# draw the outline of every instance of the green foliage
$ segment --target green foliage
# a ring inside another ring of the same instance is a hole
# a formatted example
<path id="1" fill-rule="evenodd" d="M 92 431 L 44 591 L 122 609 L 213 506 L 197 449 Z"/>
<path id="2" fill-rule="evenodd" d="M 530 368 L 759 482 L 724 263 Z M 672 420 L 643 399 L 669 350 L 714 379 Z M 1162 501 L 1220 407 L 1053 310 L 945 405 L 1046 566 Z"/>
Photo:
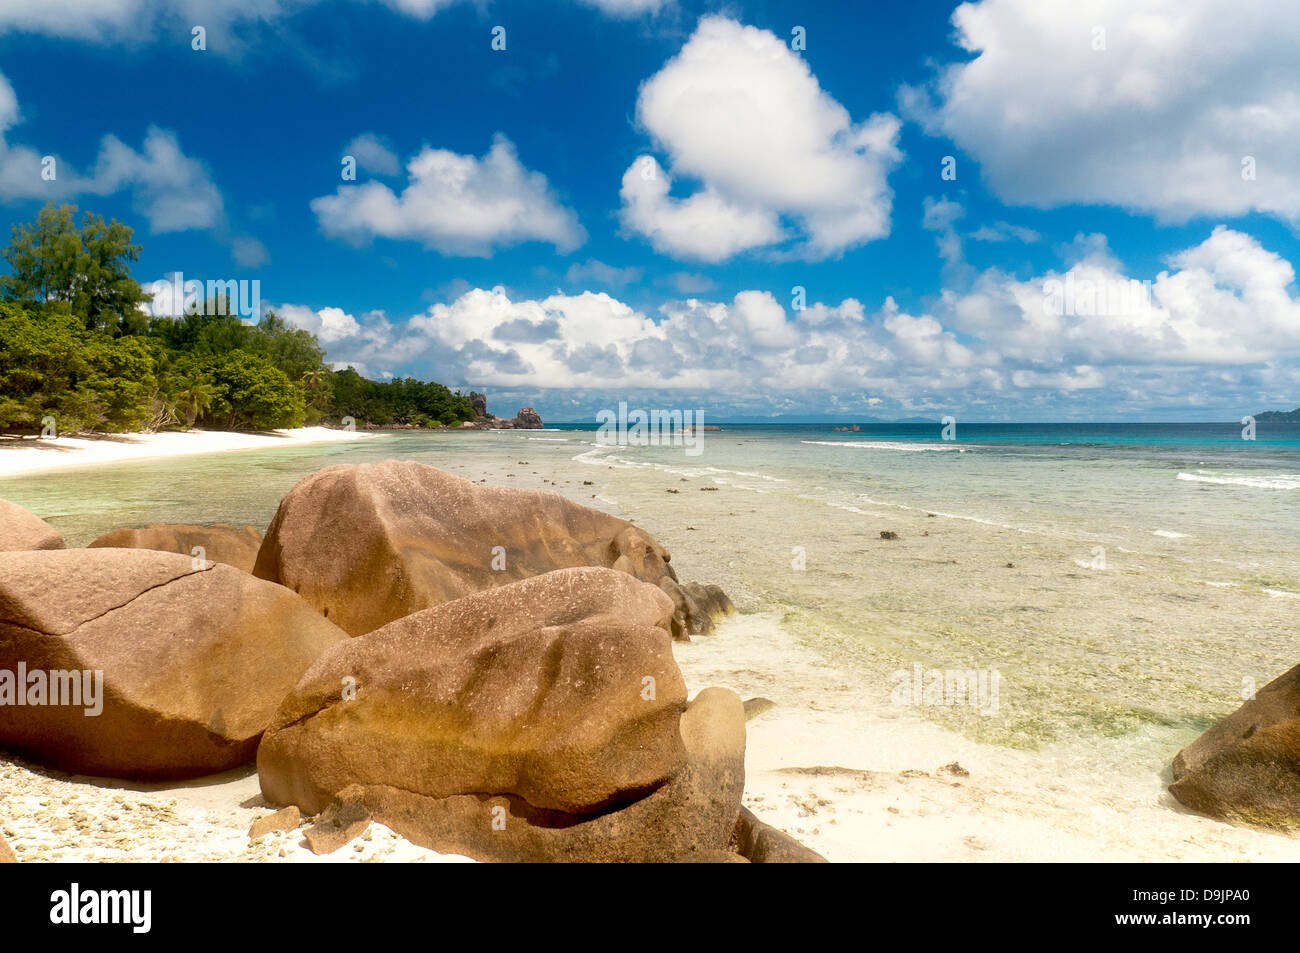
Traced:
<path id="1" fill-rule="evenodd" d="M 324 359 L 325 354 L 313 334 L 303 329 L 290 328 L 273 310 L 268 310 L 257 326 L 257 339 L 260 350 L 293 381 L 301 381 L 308 373 L 325 373 Z"/>
<path id="2" fill-rule="evenodd" d="M 93 393 L 101 410 L 103 421 L 116 431 L 137 430 L 152 415 L 151 399 L 157 388 L 154 354 L 148 344 L 137 337 L 110 338 L 91 334 L 88 346 L 90 373 L 84 386 Z"/>
<path id="3" fill-rule="evenodd" d="M 115 334 L 136 334 L 144 330 L 147 321 L 137 306 L 148 299 L 130 273 L 130 263 L 139 259 L 140 246 L 132 243 L 132 229 L 116 220 L 106 223 L 101 216 L 86 212 L 79 229 L 74 222 L 76 207 L 45 205 L 34 222 L 14 225 L 12 241 L 3 253 L 12 273 L 0 281 L 0 289 L 7 300 L 33 304 L 66 303 L 88 330 L 108 330 Z"/>
<path id="4" fill-rule="evenodd" d="M 208 413 L 230 429 L 250 428 L 259 429 L 303 426 L 305 409 L 301 388 L 289 380 L 288 376 L 263 355 L 248 351 L 234 351 L 224 356 L 210 359 L 207 368 L 215 391 Z"/>
<path id="5" fill-rule="evenodd" d="M 169 426 L 267 429 L 354 418 L 360 424 L 452 425 L 474 417 L 470 401 L 440 384 L 408 378 L 381 383 L 363 378 L 352 368 L 335 373 L 326 366 L 324 349 L 310 332 L 294 328 L 269 309 L 256 326 L 231 313 L 226 300 L 205 302 L 201 313 L 150 319 L 137 306 L 147 299 L 128 271 L 141 249 L 131 243 L 131 228 L 87 213 L 78 229 L 74 207 L 47 205 L 32 223 L 14 226 L 12 243 L 1 253 L 11 270 L 0 282 L 0 414 L 0 430 L 12 433 L 40 432 L 44 417 L 53 416 L 60 432 L 128 431 Z"/>
<path id="6" fill-rule="evenodd" d="M 358 422 L 365 421 L 381 425 L 390 423 L 429 426 L 440 424 L 451 425 L 475 418 L 469 396 L 454 394 L 444 385 L 433 382 L 424 382 L 411 378 L 397 379 L 382 383 L 363 378 L 351 367 L 333 374 L 333 409 L 336 416 L 353 416 Z"/>
<path id="7" fill-rule="evenodd" d="M 117 339 L 86 330 L 77 317 L 60 308 L 34 309 L 6 303 L 0 305 L 0 428 L 18 432 L 40 431 L 42 418 L 53 415 L 60 431 L 98 429 L 125 431 L 137 428 L 149 415 L 149 400 L 156 385 L 153 356 L 147 344 L 138 339 Z"/>

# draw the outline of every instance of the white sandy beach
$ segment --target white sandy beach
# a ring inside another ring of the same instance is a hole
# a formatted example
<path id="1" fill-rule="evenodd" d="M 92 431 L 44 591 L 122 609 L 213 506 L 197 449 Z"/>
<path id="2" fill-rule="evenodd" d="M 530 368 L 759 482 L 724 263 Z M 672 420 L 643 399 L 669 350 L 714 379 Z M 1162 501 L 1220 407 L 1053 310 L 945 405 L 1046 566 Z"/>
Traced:
<path id="1" fill-rule="evenodd" d="M 252 842 L 247 833 L 252 822 L 276 810 L 261 798 L 256 771 L 249 767 L 172 786 L 70 776 L 0 759 L 0 784 L 5 792 L 5 812 L 0 827 L 20 862 L 405 862 L 472 862 L 466 857 L 439 854 L 408 842 L 384 826 L 374 824 L 357 840 L 328 855 L 316 856 L 306 845 L 302 830 L 269 833 Z"/>
<path id="2" fill-rule="evenodd" d="M 198 430 L 85 437 L 60 437 L 52 439 L 0 438 L 0 477 L 21 475 L 73 467 L 221 452 L 276 449 L 315 444 L 352 441 L 373 436 L 365 432 L 319 427 L 300 428 L 257 432 L 239 432 Z"/>
<path id="3" fill-rule="evenodd" d="M 1300 839 L 1197 815 L 1180 806 L 1166 790 L 1166 762 L 1143 755 L 1140 737 L 1130 746 L 1100 744 L 1088 752 L 1065 746 L 1032 752 L 979 743 L 919 717 L 914 710 L 875 705 L 837 668 L 782 629 L 773 612 L 737 616 L 721 624 L 718 634 L 675 646 L 675 655 L 692 694 L 709 685 L 729 686 L 744 698 L 766 697 L 777 705 L 748 722 L 744 804 L 764 821 L 790 833 L 834 862 L 1154 862 L 1295 861 L 1300 858 Z"/>

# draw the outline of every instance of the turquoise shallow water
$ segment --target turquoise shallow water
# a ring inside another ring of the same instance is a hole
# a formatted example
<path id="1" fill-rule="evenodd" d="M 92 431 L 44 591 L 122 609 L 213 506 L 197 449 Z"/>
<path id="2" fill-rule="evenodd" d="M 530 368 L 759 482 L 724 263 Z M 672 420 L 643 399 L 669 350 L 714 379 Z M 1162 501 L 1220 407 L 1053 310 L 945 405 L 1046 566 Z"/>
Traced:
<path id="1" fill-rule="evenodd" d="M 940 441 L 937 426 L 895 425 L 838 434 L 828 425 L 774 428 L 727 426 L 704 434 L 697 456 L 679 447 L 601 446 L 590 427 L 524 433 L 384 433 L 360 442 L 135 462 L 4 479 L 0 494 L 34 510 L 80 546 L 109 529 L 152 522 L 230 522 L 265 527 L 282 495 L 301 477 L 326 465 L 404 457 L 439 466 L 474 479 L 560 492 L 643 524 L 669 546 L 682 577 L 721 583 L 745 610 L 777 610 L 773 617 L 851 678 L 865 699 L 887 706 L 898 668 L 997 671 L 1003 681 L 996 714 L 957 705 L 925 708 L 921 714 L 984 741 L 1023 748 L 1080 738 L 1128 737 L 1156 729 L 1165 745 L 1187 738 L 1240 703 L 1244 685 L 1261 685 L 1296 663 L 1295 627 L 1300 585 L 1300 432 L 1260 427 L 1257 441 L 1242 441 L 1239 427 L 1217 425 L 959 426 L 957 441 Z"/>

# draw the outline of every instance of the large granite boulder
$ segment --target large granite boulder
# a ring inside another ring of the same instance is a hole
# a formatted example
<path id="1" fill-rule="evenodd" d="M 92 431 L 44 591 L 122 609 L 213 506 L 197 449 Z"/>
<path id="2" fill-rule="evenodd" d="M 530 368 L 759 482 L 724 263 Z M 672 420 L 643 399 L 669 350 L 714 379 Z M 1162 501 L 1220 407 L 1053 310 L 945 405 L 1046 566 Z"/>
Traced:
<path id="1" fill-rule="evenodd" d="M 1290 830 L 1300 829 L 1300 664 L 1257 691 L 1257 695 L 1204 733 L 1176 756 L 1173 765 L 1174 784 L 1168 790 L 1184 806 L 1211 816 Z"/>
<path id="2" fill-rule="evenodd" d="M 282 707 L 258 754 L 265 796 L 278 803 L 295 803 L 313 815 L 347 784 L 384 782 L 436 796 L 506 790 L 541 808 L 578 813 L 594 811 L 663 783 L 681 768 L 683 754 L 676 729 L 686 690 L 674 661 L 666 627 L 672 604 L 658 589 L 611 570 L 586 568 L 548 573 L 409 615 L 358 639 L 332 647 L 311 668 Z"/>
<path id="3" fill-rule="evenodd" d="M 347 636 L 291 592 L 216 562 L 197 569 L 191 557 L 143 550 L 90 549 L 0 554 L 0 745 L 22 752 L 38 762 L 70 772 L 118 777 L 169 779 L 202 776 L 252 761 L 261 735 L 284 697 L 321 652 Z M 24 705 L 16 705 L 18 692 L 25 687 Z"/>
<path id="4" fill-rule="evenodd" d="M 310 669 L 278 713 L 257 754 L 263 796 L 316 814 L 351 784 L 361 786 L 364 803 L 375 818 L 416 842 L 440 851 L 498 860 L 668 860 L 696 850 L 724 849 L 735 822 L 743 786 L 744 716 L 741 700 L 723 689 L 705 692 L 687 709 L 684 683 L 673 659 L 669 631 L 672 602 L 655 587 L 605 568 L 574 568 L 547 573 L 406 616 L 362 637 L 332 646 Z"/>
<path id="5" fill-rule="evenodd" d="M 582 815 L 538 810 L 516 796 L 484 793 L 437 798 L 382 784 L 365 787 L 365 804 L 379 821 L 413 842 L 444 853 L 456 853 L 486 861 L 523 862 L 681 862 L 695 858 L 711 860 L 727 848 L 740 811 L 744 782 L 745 731 L 741 700 L 728 689 L 712 688 L 701 691 L 681 716 L 679 727 L 686 758 L 681 771 L 665 784 L 637 800 L 606 811 Z"/>
<path id="6" fill-rule="evenodd" d="M 65 548 L 65 542 L 59 533 L 51 526 L 24 508 L 6 500 L 0 500 L 0 552 L 40 550 L 59 550 Z"/>
<path id="7" fill-rule="evenodd" d="M 569 501 L 557 493 L 484 486 L 421 463 L 391 460 L 379 464 L 329 466 L 297 484 L 282 501 L 259 552 L 253 573 L 299 592 L 310 604 L 355 636 L 412 613 L 477 592 L 561 568 L 585 566 L 613 567 L 657 586 L 664 578 L 676 581 L 667 550 L 629 522 Z"/>
<path id="8" fill-rule="evenodd" d="M 245 572 L 252 572 L 262 540 L 262 534 L 252 526 L 237 527 L 219 522 L 209 526 L 182 524 L 155 524 L 139 529 L 124 528 L 111 531 L 99 537 L 89 544 L 87 548 L 120 548 L 143 549 L 176 553 L 230 565 Z"/>

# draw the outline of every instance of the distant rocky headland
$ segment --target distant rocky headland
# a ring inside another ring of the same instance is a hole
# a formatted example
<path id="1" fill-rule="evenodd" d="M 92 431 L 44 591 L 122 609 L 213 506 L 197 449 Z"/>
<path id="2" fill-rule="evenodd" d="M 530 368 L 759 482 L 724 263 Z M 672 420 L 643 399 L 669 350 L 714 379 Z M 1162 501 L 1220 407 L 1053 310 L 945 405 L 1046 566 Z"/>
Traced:
<path id="1" fill-rule="evenodd" d="M 1258 422 L 1300 423 L 1300 407 L 1290 411 L 1267 411 L 1256 414 L 1254 419 Z"/>
<path id="2" fill-rule="evenodd" d="M 513 419 L 506 419 L 488 413 L 486 395 L 471 391 L 470 398 L 475 414 L 475 419 L 461 424 L 462 428 L 492 429 L 541 429 L 545 426 L 542 419 L 534 407 L 522 407 Z"/>

